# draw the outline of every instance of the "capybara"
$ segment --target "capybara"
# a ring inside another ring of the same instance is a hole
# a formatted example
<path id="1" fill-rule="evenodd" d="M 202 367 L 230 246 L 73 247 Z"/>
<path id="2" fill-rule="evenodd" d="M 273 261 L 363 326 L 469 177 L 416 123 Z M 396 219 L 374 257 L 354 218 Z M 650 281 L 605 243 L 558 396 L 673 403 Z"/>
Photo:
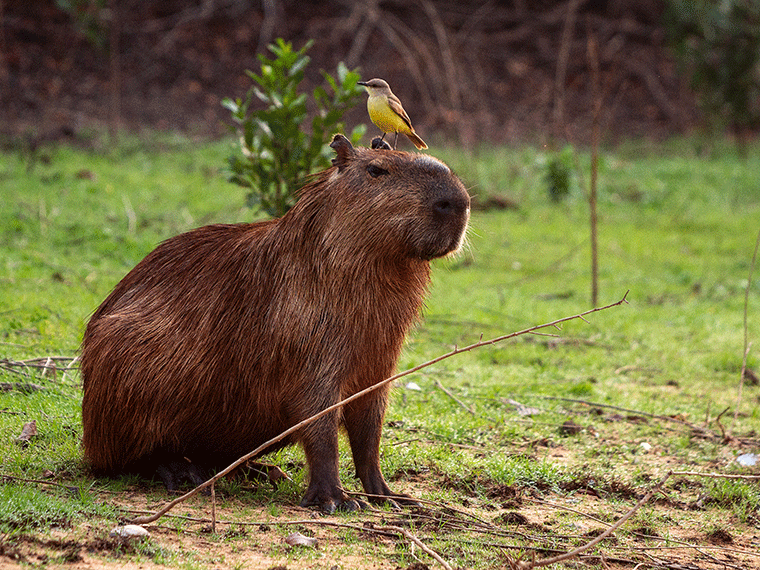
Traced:
<path id="1" fill-rule="evenodd" d="M 283 218 L 249 224 L 209 225 L 164 241 L 124 277 L 93 315 L 84 332 L 81 357 L 84 392 L 82 407 L 84 453 L 94 470 L 106 474 L 136 472 L 161 475 L 170 488 L 175 467 L 189 464 L 206 470 L 223 467 L 295 424 L 393 373 L 407 332 L 418 316 L 429 281 L 429 261 L 459 249 L 469 217 L 469 197 L 462 183 L 445 164 L 430 156 L 382 149 L 354 148 L 344 136 L 336 134 L 331 145 L 336 152 L 332 167 L 316 175 L 301 191 L 299 200 Z M 310 481 L 301 505 L 316 505 L 328 512 L 360 506 L 343 492 L 338 473 L 338 434 L 341 423 L 347 432 L 357 475 L 367 494 L 394 497 L 379 468 L 379 445 L 389 389 L 383 387 L 323 417 L 267 451 L 298 441 L 304 446 Z"/>

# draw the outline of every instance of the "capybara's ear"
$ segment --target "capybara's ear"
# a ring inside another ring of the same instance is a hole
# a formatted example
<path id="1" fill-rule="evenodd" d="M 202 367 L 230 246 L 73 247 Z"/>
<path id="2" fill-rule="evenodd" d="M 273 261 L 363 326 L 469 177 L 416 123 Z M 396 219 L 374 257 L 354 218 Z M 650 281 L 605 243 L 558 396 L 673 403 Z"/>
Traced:
<path id="1" fill-rule="evenodd" d="M 356 151 L 347 138 L 341 134 L 335 134 L 333 140 L 329 146 L 336 151 L 337 157 L 332 159 L 332 164 L 338 167 L 339 171 L 344 169 L 355 155 Z"/>
<path id="2" fill-rule="evenodd" d="M 375 137 L 371 142 L 371 148 L 374 149 L 393 150 L 389 143 L 385 141 L 382 137 Z"/>

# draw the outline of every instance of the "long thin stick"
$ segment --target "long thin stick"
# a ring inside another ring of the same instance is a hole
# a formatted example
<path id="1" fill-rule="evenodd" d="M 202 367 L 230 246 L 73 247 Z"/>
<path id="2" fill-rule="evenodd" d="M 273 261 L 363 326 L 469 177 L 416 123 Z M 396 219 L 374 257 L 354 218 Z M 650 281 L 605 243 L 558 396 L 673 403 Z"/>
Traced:
<path id="1" fill-rule="evenodd" d="M 571 551 L 561 555 L 530 562 L 517 562 L 516 567 L 520 570 L 528 570 L 532 568 L 546 566 L 564 561 L 577 556 L 599 543 L 619 528 L 636 512 L 645 504 L 649 501 L 654 494 L 659 491 L 662 486 L 674 472 L 670 471 L 640 499 L 634 507 L 633 507 L 613 525 L 589 542 Z"/>
<path id="2" fill-rule="evenodd" d="M 211 526 L 211 532 L 215 534 L 216 532 L 216 501 L 215 488 L 215 484 L 212 483 L 211 486 L 211 521 L 212 519 Z"/>
<path id="3" fill-rule="evenodd" d="M 448 396 L 461 407 L 473 416 L 477 415 L 475 411 L 460 400 L 440 383 L 440 381 L 436 379 L 436 387 L 438 388 Z"/>
<path id="4" fill-rule="evenodd" d="M 443 558 L 430 548 L 427 546 L 418 538 L 405 528 L 396 526 L 385 526 L 378 529 L 381 530 L 395 532 L 401 534 L 406 537 L 414 543 L 421 549 L 432 557 L 442 565 L 447 570 L 452 570 L 452 568 Z"/>
<path id="5" fill-rule="evenodd" d="M 672 417 L 623 407 L 580 399 L 554 396 L 535 396 L 543 399 L 577 403 L 595 407 L 611 409 L 661 420 L 679 425 L 687 428 L 705 437 L 718 438 L 718 434 L 708 429 L 683 420 Z"/>
<path id="6" fill-rule="evenodd" d="M 326 408 L 320 412 L 302 421 L 262 444 L 252 451 L 237 460 L 211 478 L 192 490 L 168 503 L 153 515 L 135 518 L 133 524 L 145 524 L 153 522 L 168 512 L 177 505 L 185 501 L 228 474 L 244 463 L 260 454 L 269 447 L 301 429 L 305 426 L 351 402 L 385 385 L 458 354 L 500 342 L 536 331 L 544 328 L 553 327 L 558 328 L 561 323 L 577 319 L 585 320 L 587 315 L 627 303 L 628 290 L 625 295 L 618 301 L 602 307 L 594 308 L 578 314 L 504 335 L 488 340 L 483 340 L 462 348 L 455 348 L 451 351 L 419 365 L 385 379 L 338 402 Z"/>
<path id="7" fill-rule="evenodd" d="M 553 133 L 557 138 L 565 129 L 565 118 L 564 114 L 565 102 L 565 85 L 568 60 L 569 62 L 570 49 L 577 13 L 582 0 L 571 0 L 567 5 L 567 9 L 564 21 L 560 42 L 560 46 L 555 73 L 554 84 Z"/>
<path id="8" fill-rule="evenodd" d="M 592 103 L 593 107 L 592 122 L 591 167 L 589 194 L 590 226 L 591 258 L 591 305 L 596 307 L 598 299 L 598 245 L 597 212 L 597 191 L 599 146 L 600 130 L 599 126 L 602 101 L 599 74 L 599 59 L 597 43 L 589 24 L 587 43 L 587 55 L 592 77 Z"/>
<path id="9" fill-rule="evenodd" d="M 731 474 L 709 473 L 686 471 L 673 471 L 672 475 L 690 476 L 694 476 L 710 478 L 715 478 L 737 480 L 760 480 L 760 475 L 737 475 Z"/>
<path id="10" fill-rule="evenodd" d="M 742 399 L 742 391 L 746 369 L 747 359 L 749 351 L 748 330 L 748 314 L 749 294 L 752 281 L 752 276 L 757 257 L 758 249 L 760 246 L 760 232 L 759 230 L 750 266 L 747 285 L 745 289 L 745 294 L 743 320 L 744 343 L 743 360 L 740 377 L 740 381 L 738 390 L 737 401 L 732 426 L 732 432 L 737 420 Z"/>

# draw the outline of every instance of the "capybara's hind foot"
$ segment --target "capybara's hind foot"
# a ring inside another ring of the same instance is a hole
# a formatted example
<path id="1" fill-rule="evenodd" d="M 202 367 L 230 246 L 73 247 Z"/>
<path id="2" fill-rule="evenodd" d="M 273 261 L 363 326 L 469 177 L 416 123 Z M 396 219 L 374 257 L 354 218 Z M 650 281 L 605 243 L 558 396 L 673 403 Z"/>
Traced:
<path id="1" fill-rule="evenodd" d="M 308 507 L 315 506 L 319 507 L 321 511 L 327 514 L 333 514 L 337 510 L 345 512 L 353 512 L 364 509 L 368 506 L 365 502 L 360 500 L 351 498 L 341 491 L 331 494 L 308 491 L 299 504 L 302 507 Z"/>
<path id="2" fill-rule="evenodd" d="M 368 500 L 374 504 L 379 505 L 387 505 L 394 510 L 401 510 L 401 506 L 414 507 L 421 507 L 422 505 L 418 500 L 411 496 L 406 494 L 398 494 L 394 493 L 387 495 L 372 495 L 368 496 Z"/>
<path id="3" fill-rule="evenodd" d="M 208 474 L 206 470 L 198 465 L 185 459 L 177 459 L 163 462 L 156 466 L 156 473 L 170 492 L 174 492 L 178 491 L 180 486 L 183 482 L 188 481 L 195 487 L 199 486 L 208 479 Z"/>

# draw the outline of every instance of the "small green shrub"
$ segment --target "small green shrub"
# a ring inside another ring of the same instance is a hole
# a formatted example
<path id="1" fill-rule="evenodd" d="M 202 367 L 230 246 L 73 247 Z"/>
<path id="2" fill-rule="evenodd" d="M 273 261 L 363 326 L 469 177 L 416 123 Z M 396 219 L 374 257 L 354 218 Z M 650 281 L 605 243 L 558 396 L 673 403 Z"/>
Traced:
<path id="1" fill-rule="evenodd" d="M 570 145 L 566 145 L 563 149 L 555 154 L 547 163 L 545 176 L 549 197 L 552 202 L 557 203 L 564 201 L 570 194 L 572 174 L 574 170 L 574 148 Z"/>
<path id="2" fill-rule="evenodd" d="M 262 210 L 271 216 L 280 217 L 295 203 L 297 190 L 303 183 L 308 175 L 319 169 L 329 167 L 332 154 L 329 145 L 333 133 L 344 130 L 343 115 L 358 102 L 362 89 L 357 83 L 361 76 L 340 63 L 337 68 L 337 79 L 322 70 L 322 75 L 332 91 L 332 96 L 322 85 L 313 89 L 313 100 L 316 111 L 310 123 L 309 134 L 302 128 L 308 123 L 307 95 L 298 91 L 310 58 L 305 54 L 314 42 L 310 40 L 301 50 L 293 51 L 292 44 L 279 38 L 269 48 L 276 57 L 271 60 L 260 54 L 261 73 L 246 72 L 254 83 L 244 99 L 225 99 L 222 103 L 231 113 L 240 141 L 240 150 L 228 158 L 231 181 L 250 189 L 247 206 Z M 366 129 L 363 124 L 354 128 L 349 137 L 353 143 L 357 143 Z M 254 109 L 254 100 L 264 104 L 263 108 Z"/>

